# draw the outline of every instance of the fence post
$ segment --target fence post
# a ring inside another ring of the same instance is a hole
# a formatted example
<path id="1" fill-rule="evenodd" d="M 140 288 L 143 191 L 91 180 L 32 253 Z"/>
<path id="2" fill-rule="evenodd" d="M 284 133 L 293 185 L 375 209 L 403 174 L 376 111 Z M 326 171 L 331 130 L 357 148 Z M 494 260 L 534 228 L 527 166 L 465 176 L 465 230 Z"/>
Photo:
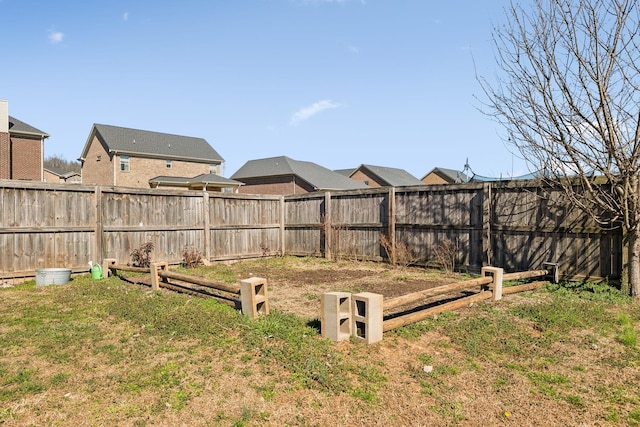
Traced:
<path id="1" fill-rule="evenodd" d="M 265 315 L 269 314 L 269 306 L 267 294 L 267 279 L 256 277 L 240 280 L 240 294 L 242 313 L 254 319 L 261 315 Z"/>
<path id="2" fill-rule="evenodd" d="M 383 337 L 383 295 L 367 292 L 364 292 L 352 295 L 353 315 L 353 337 L 363 340 L 367 344 L 372 344 L 381 341 Z"/>
<path id="3" fill-rule="evenodd" d="M 103 258 L 103 238 L 104 230 L 102 214 L 102 192 L 100 186 L 95 186 L 95 198 L 96 202 L 95 209 L 96 226 L 95 231 L 95 259 L 99 260 Z"/>
<path id="4" fill-rule="evenodd" d="M 481 273 L 482 277 L 493 276 L 493 283 L 492 281 L 493 288 L 493 300 L 496 301 L 502 299 L 503 275 L 505 271 L 501 268 L 493 267 L 489 266 L 481 267 Z"/>
<path id="5" fill-rule="evenodd" d="M 395 206 L 396 191 L 395 187 L 390 187 L 388 194 L 388 227 L 389 241 L 391 245 L 390 252 L 391 250 L 391 254 L 387 254 L 391 257 L 390 261 L 391 265 L 396 265 L 397 260 L 396 257 L 397 252 L 396 249 L 396 221 L 395 216 L 396 204 Z"/>
<path id="6" fill-rule="evenodd" d="M 548 272 L 547 276 L 551 282 L 555 284 L 559 282 L 559 274 L 558 265 L 557 263 L 549 262 L 543 262 L 543 269 L 547 270 Z"/>
<path id="7" fill-rule="evenodd" d="M 279 199 L 280 209 L 279 221 L 280 223 L 279 231 L 280 249 L 280 253 L 283 257 L 286 252 L 286 233 L 285 220 L 286 216 L 285 215 L 285 211 L 286 206 L 285 203 L 285 199 L 282 194 Z"/>
<path id="8" fill-rule="evenodd" d="M 351 294 L 346 292 L 331 292 L 323 294 L 321 301 L 321 335 L 335 342 L 341 341 L 350 338 L 352 331 L 352 315 Z"/>
<path id="9" fill-rule="evenodd" d="M 331 208 L 331 192 L 327 191 L 324 197 L 324 213 L 323 217 L 324 221 L 325 248 L 325 259 L 332 259 L 332 250 L 331 250 L 333 243 L 332 221 Z"/>
<path id="10" fill-rule="evenodd" d="M 204 255 L 206 259 L 206 265 L 208 265 L 211 259 L 210 242 L 211 237 L 210 222 L 210 213 L 209 194 L 206 190 L 203 193 L 203 218 L 204 222 L 203 227 L 203 249 Z"/>
<path id="11" fill-rule="evenodd" d="M 491 209 L 492 187 L 491 183 L 485 183 L 482 187 L 483 202 L 482 207 L 482 265 L 491 265 L 492 261 L 491 223 L 492 214 Z"/>
<path id="12" fill-rule="evenodd" d="M 104 278 L 108 278 L 112 273 L 111 272 L 111 266 L 112 266 L 117 263 L 117 260 L 113 258 L 105 258 L 103 261 L 102 266 L 103 276 Z"/>
<path id="13" fill-rule="evenodd" d="M 152 290 L 160 290 L 160 278 L 159 273 L 158 275 L 159 270 L 168 270 L 168 262 L 154 262 L 150 264 L 151 282 L 151 286 Z"/>

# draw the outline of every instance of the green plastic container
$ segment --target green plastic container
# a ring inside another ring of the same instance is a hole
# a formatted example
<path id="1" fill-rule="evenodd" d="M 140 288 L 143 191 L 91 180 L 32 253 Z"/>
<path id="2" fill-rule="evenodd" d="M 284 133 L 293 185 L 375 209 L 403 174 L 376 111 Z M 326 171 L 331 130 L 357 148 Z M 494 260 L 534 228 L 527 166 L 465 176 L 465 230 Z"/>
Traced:
<path id="1" fill-rule="evenodd" d="M 101 279 L 103 278 L 103 274 L 101 266 L 98 264 L 94 264 L 91 268 L 91 275 L 92 279 Z"/>

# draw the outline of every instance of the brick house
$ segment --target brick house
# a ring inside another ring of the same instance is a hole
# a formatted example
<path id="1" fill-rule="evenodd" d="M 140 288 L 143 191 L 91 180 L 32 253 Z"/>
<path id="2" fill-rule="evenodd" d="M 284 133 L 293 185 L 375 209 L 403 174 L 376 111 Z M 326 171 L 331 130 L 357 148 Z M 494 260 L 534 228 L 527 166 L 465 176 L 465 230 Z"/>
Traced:
<path id="1" fill-rule="evenodd" d="M 58 168 L 50 167 L 44 167 L 44 181 L 52 183 L 81 183 L 81 177 L 79 173 L 71 171 L 65 171 Z"/>
<path id="2" fill-rule="evenodd" d="M 82 183 L 104 185 L 140 188 L 158 187 L 158 180 L 168 184 L 173 180 L 184 183 L 197 177 L 219 175 L 221 165 L 224 160 L 205 139 L 99 124 L 94 124 L 85 145 L 80 158 Z M 222 181 L 217 186 L 211 185 L 206 188 L 210 191 L 220 191 L 224 188 L 237 186 L 234 184 Z M 188 185 L 175 185 L 188 188 Z M 205 182 L 215 181 L 210 179 Z"/>
<path id="3" fill-rule="evenodd" d="M 238 192 L 248 194 L 268 194 L 281 195 L 302 194 L 317 191 L 329 191 L 359 189 L 367 188 L 366 185 L 333 171 L 311 162 L 294 160 L 284 156 L 267 158 L 248 161 L 237 171 L 230 178 L 245 183 Z"/>
<path id="4" fill-rule="evenodd" d="M 431 185 L 443 184 L 447 184 L 464 183 L 469 181 L 469 177 L 461 171 L 450 169 L 436 167 L 424 176 L 421 180 L 424 184 Z"/>
<path id="5" fill-rule="evenodd" d="M 337 170 L 337 172 L 354 180 L 361 182 L 366 185 L 373 188 L 389 186 L 394 187 L 409 186 L 424 185 L 424 183 L 403 169 L 370 165 L 363 164 L 354 169 L 349 169 Z"/>
<path id="6" fill-rule="evenodd" d="M 49 135 L 34 127 L 13 117 L 8 115 L 8 101 L 0 99 L 0 179 L 43 181 L 44 141 Z"/>

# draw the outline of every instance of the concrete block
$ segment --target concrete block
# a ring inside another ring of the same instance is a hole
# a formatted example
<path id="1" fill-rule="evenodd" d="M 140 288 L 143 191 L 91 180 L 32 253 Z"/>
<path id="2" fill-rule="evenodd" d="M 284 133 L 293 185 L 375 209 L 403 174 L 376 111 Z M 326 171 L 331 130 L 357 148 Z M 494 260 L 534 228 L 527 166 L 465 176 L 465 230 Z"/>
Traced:
<path id="1" fill-rule="evenodd" d="M 383 337 L 383 295 L 367 292 L 352 294 L 353 318 L 353 334 L 355 338 L 363 340 L 367 344 L 372 344 L 381 341 Z"/>
<path id="2" fill-rule="evenodd" d="M 254 319 L 261 315 L 266 315 L 270 312 L 267 290 L 267 280 L 263 278 L 253 277 L 240 281 L 240 294 L 242 313 Z"/>
<path id="3" fill-rule="evenodd" d="M 323 337 L 331 340 L 337 342 L 350 338 L 352 331 L 352 317 L 351 294 L 344 292 L 331 292 L 323 294 L 321 301 L 321 333 Z"/>
<path id="4" fill-rule="evenodd" d="M 493 289 L 493 300 L 496 301 L 502 299 L 503 277 L 504 272 L 502 268 L 493 267 L 489 266 L 484 266 L 486 267 L 482 267 L 481 272 L 482 277 L 493 276 L 493 281 L 492 285 Z"/>

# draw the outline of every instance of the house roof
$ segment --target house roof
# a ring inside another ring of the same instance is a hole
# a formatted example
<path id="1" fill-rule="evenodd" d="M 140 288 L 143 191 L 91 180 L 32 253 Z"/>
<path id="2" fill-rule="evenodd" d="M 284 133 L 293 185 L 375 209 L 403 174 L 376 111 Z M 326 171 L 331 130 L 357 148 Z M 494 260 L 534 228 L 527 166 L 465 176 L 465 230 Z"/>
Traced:
<path id="1" fill-rule="evenodd" d="M 72 171 L 66 171 L 58 168 L 50 167 L 43 167 L 44 171 L 46 171 L 55 175 L 61 178 L 67 179 L 73 176 L 79 176 L 80 174 L 76 172 Z"/>
<path id="2" fill-rule="evenodd" d="M 361 164 L 354 172 L 359 169 L 361 170 L 365 169 L 377 177 L 378 177 L 382 185 L 397 187 L 402 186 L 424 185 L 424 183 L 403 169 L 371 165 Z"/>
<path id="3" fill-rule="evenodd" d="M 336 190 L 359 189 L 367 188 L 367 186 L 359 182 L 333 171 L 312 162 L 295 160 L 284 156 L 267 158 L 248 161 L 237 171 L 230 178 L 240 180 L 246 179 L 277 176 L 294 175 L 306 181 L 317 190 Z"/>
<path id="4" fill-rule="evenodd" d="M 351 168 L 349 169 L 342 169 L 334 170 L 334 172 L 336 172 L 342 175 L 347 177 L 351 177 L 351 175 L 358 169 Z"/>
<path id="5" fill-rule="evenodd" d="M 202 174 L 191 178 L 187 177 L 163 176 L 158 176 L 149 180 L 150 183 L 165 184 L 182 184 L 186 185 L 199 184 L 209 184 L 221 186 L 237 186 L 244 185 L 244 183 L 213 174 Z"/>
<path id="6" fill-rule="evenodd" d="M 80 159 L 85 159 L 89 147 L 94 135 L 98 135 L 106 146 L 107 151 L 114 154 L 171 159 L 179 159 L 205 163 L 220 163 L 224 160 L 206 140 L 202 138 L 176 135 L 100 124 L 94 124 Z"/>
<path id="7" fill-rule="evenodd" d="M 429 175 L 434 173 L 440 176 L 451 183 L 461 183 L 468 182 L 469 178 L 462 172 L 457 170 L 437 167 L 433 169 L 423 177 L 423 179 Z"/>
<path id="8" fill-rule="evenodd" d="M 9 133 L 17 133 L 21 134 L 34 135 L 46 138 L 50 136 L 48 134 L 34 127 L 11 116 L 9 116 Z"/>

